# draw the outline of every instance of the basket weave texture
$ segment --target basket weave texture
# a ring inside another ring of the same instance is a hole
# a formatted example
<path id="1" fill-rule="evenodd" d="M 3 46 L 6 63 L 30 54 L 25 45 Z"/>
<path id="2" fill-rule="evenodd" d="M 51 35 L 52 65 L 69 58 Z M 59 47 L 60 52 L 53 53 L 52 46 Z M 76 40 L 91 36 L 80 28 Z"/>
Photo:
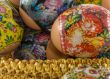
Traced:
<path id="1" fill-rule="evenodd" d="M 99 59 L 79 59 L 81 58 L 77 59 L 70 59 L 64 60 L 66 59 L 52 60 L 44 60 L 46 61 L 40 60 L 22 60 L 14 59 L 8 58 L 10 59 L 1 58 L 0 61 L 0 79 L 59 79 L 67 72 L 73 68 L 78 66 L 79 65 L 86 65 L 95 64 L 101 66 L 108 67 L 109 69 L 110 65 L 110 60 L 105 58 Z"/>

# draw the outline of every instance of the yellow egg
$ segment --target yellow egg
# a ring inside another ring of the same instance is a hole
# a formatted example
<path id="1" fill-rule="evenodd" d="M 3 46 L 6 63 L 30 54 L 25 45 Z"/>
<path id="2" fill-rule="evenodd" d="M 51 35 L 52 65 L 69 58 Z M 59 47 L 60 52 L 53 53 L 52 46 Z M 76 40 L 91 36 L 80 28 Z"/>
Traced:
<path id="1" fill-rule="evenodd" d="M 3 55 L 5 55 L 12 52 L 13 51 L 19 46 L 22 39 L 23 34 L 23 30 L 18 23 L 14 20 L 13 13 L 12 9 L 16 11 L 15 9 L 9 6 L 5 0 L 1 0 L 3 1 L 0 1 L 0 56 Z"/>

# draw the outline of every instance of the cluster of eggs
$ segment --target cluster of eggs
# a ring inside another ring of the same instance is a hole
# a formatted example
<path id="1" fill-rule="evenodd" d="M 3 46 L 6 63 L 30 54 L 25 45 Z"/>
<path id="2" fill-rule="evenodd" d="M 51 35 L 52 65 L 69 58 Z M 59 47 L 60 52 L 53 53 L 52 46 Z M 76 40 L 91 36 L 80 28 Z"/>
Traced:
<path id="1" fill-rule="evenodd" d="M 84 4 L 94 4 L 101 5 L 108 9 L 110 9 L 110 7 L 109 0 L 41 0 L 43 1 L 39 0 L 20 0 L 20 8 L 19 10 L 22 17 L 26 25 L 30 27 L 37 30 L 47 29 L 51 29 L 51 27 L 53 24 L 55 20 L 61 13 L 69 8 L 73 7 L 77 5 Z"/>
<path id="2" fill-rule="evenodd" d="M 20 1 L 20 5 L 19 12 L 23 20 L 27 26 L 36 30 L 41 30 L 45 31 L 46 30 L 50 31 L 51 29 L 51 39 L 55 47 L 61 52 L 63 52 L 63 54 L 72 56 L 77 57 L 95 57 L 101 54 L 108 52 L 110 47 L 109 45 L 110 41 L 109 43 L 110 37 L 109 39 L 110 26 L 109 22 L 110 18 L 110 11 L 109 13 L 110 7 L 109 0 L 81 0 L 83 1 L 75 0 L 9 0 L 17 6 Z M 0 54 L 4 54 L 4 53 L 13 51 L 14 49 L 18 47 L 22 39 L 23 31 L 23 30 L 17 22 L 13 16 L 13 11 L 15 11 L 17 13 L 16 11 L 12 6 L 10 7 L 7 1 L 9 1 L 7 0 L 1 0 L 0 3 Z M 84 4 L 79 6 L 78 7 L 79 4 Z M 92 5 L 93 4 L 99 4 L 97 5 Z M 99 5 L 101 5 L 104 7 L 98 6 Z"/>

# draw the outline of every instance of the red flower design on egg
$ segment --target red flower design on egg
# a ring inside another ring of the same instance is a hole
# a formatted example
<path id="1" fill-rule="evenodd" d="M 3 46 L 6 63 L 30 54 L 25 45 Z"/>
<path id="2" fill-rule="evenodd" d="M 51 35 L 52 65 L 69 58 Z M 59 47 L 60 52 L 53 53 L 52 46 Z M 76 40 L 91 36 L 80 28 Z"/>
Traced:
<path id="1" fill-rule="evenodd" d="M 64 49 L 68 49 L 65 51 L 70 52 L 72 52 L 67 54 L 74 56 L 75 55 L 77 57 L 93 57 L 97 56 L 100 52 L 100 48 L 104 45 L 104 39 L 102 37 L 98 37 L 96 36 L 104 31 L 103 28 L 101 21 L 99 18 L 92 14 L 90 14 L 84 13 L 86 14 L 81 14 L 83 15 L 82 20 L 81 20 L 75 24 L 72 25 L 71 28 L 68 29 L 69 33 L 70 32 L 72 28 L 72 32 L 70 33 L 73 33 L 69 35 L 71 36 L 66 36 L 65 39 L 66 37 L 65 42 L 66 42 L 65 45 L 66 48 Z"/>
<path id="2" fill-rule="evenodd" d="M 16 27 L 12 27 L 12 31 L 15 32 L 17 31 Z"/>
<path id="3" fill-rule="evenodd" d="M 96 34 L 101 34 L 99 33 L 103 32 L 103 30 L 101 22 L 98 17 L 97 17 L 92 14 L 83 14 L 83 18 L 86 18 L 81 21 L 83 22 L 79 22 L 82 24 L 80 24 L 82 29 L 83 29 L 83 30 L 85 34 L 85 36 L 90 37 L 94 37 L 98 35 Z"/>

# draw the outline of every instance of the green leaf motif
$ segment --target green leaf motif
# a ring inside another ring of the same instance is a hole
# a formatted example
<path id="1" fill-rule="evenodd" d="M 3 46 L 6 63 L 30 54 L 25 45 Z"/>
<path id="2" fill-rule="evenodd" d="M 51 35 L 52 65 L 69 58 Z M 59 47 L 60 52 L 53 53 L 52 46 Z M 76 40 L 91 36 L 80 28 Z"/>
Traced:
<path id="1" fill-rule="evenodd" d="M 73 24 L 77 23 L 78 21 L 82 19 L 82 15 L 80 14 L 76 14 L 74 15 L 72 14 L 68 16 L 67 19 L 66 23 L 65 24 L 65 28 L 64 26 L 65 30 L 69 29 L 72 25 Z"/>
<path id="2" fill-rule="evenodd" d="M 106 38 L 104 39 L 108 38 L 109 35 L 110 37 L 110 34 L 107 28 L 104 28 L 104 32 L 99 35 L 100 36 L 103 38 Z"/>
<path id="3" fill-rule="evenodd" d="M 9 22 L 8 21 L 7 25 L 6 25 L 9 30 L 12 30 L 13 24 Z"/>
<path id="4" fill-rule="evenodd" d="M 5 41 L 6 44 L 9 44 L 13 42 L 14 40 L 15 39 L 11 36 L 8 36 L 7 34 Z"/>

